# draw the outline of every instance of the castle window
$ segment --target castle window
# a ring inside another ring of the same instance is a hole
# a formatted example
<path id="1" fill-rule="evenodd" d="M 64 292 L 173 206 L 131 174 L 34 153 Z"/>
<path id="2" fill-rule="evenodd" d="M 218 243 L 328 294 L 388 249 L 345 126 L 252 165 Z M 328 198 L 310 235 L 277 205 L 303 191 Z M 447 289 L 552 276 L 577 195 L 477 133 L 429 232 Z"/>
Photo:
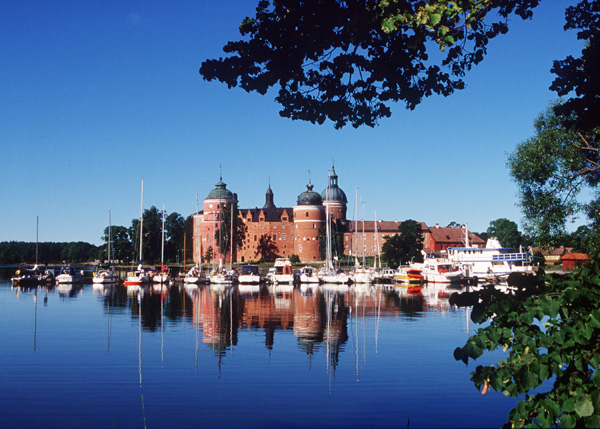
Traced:
<path id="1" fill-rule="evenodd" d="M 294 239 L 294 234 L 291 234 L 291 238 L 290 238 L 292 242 Z"/>
<path id="2" fill-rule="evenodd" d="M 283 224 L 282 227 L 282 229 L 285 229 L 285 224 Z"/>
<path id="3" fill-rule="evenodd" d="M 281 234 L 281 240 L 285 240 L 285 234 Z"/>
<path id="4" fill-rule="evenodd" d="M 276 229 L 277 226 L 275 225 L 273 225 L 273 229 Z"/>
<path id="5" fill-rule="evenodd" d="M 299 245 L 298 250 L 299 248 L 299 253 L 302 253 L 302 245 Z"/>
<path id="6" fill-rule="evenodd" d="M 288 220 L 288 219 L 289 218 L 286 217 L 282 218 L 282 222 L 283 220 L 284 222 Z"/>
<path id="7" fill-rule="evenodd" d="M 258 235 L 254 234 L 254 241 L 257 241 L 257 236 Z"/>
<path id="8" fill-rule="evenodd" d="M 264 217 L 262 217 L 258 220 L 261 222 L 264 222 Z"/>
<path id="9" fill-rule="evenodd" d="M 309 217 L 309 212 L 306 212 L 306 217 Z"/>
<path id="10" fill-rule="evenodd" d="M 276 241 L 277 240 L 276 235 L 277 234 L 273 234 L 273 241 Z"/>
<path id="11" fill-rule="evenodd" d="M 313 229 L 316 229 L 316 223 L 313 223 Z"/>

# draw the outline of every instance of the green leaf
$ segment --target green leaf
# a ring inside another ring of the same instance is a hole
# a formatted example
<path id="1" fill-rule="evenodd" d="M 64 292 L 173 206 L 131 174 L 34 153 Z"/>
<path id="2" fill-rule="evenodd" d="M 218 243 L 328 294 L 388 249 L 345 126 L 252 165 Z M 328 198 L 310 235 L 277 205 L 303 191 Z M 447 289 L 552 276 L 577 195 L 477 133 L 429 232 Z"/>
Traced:
<path id="1" fill-rule="evenodd" d="M 575 427 L 576 422 L 574 417 L 572 415 L 568 414 L 564 414 L 560 419 L 560 426 L 563 428 L 571 428 Z"/>
<path id="2" fill-rule="evenodd" d="M 583 417 L 587 417 L 591 416 L 594 412 L 594 407 L 592 401 L 591 395 L 584 394 L 576 401 L 575 406 L 575 411 L 579 416 Z"/>
<path id="3" fill-rule="evenodd" d="M 430 22 L 432 26 L 435 26 L 440 22 L 441 18 L 441 14 L 437 13 L 430 13 L 429 16 Z"/>

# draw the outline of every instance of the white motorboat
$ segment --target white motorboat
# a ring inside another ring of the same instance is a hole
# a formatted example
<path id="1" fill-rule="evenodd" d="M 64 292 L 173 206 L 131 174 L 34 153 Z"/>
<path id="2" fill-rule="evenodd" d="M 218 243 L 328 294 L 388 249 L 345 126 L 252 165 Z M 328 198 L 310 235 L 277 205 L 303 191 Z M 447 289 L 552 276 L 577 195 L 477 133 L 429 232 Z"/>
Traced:
<path id="1" fill-rule="evenodd" d="M 73 266 L 64 266 L 60 268 L 59 273 L 56 277 L 56 282 L 60 284 L 70 284 L 82 282 L 84 278 L 83 270 L 79 270 Z"/>
<path id="2" fill-rule="evenodd" d="M 238 277 L 239 284 L 258 284 L 261 282 L 262 278 L 259 272 L 258 266 L 254 265 L 246 265 L 241 268 L 241 272 Z"/>
<path id="3" fill-rule="evenodd" d="M 287 258 L 276 258 L 273 268 L 269 270 L 269 279 L 273 284 L 282 283 L 293 283 L 294 279 L 291 261 Z"/>
<path id="4" fill-rule="evenodd" d="M 310 266 L 301 267 L 298 277 L 300 284 L 319 284 L 320 281 L 317 275 L 317 271 L 314 267 Z"/>
<path id="5" fill-rule="evenodd" d="M 463 280 L 464 276 L 461 270 L 453 265 L 454 264 L 447 259 L 441 258 L 425 258 L 424 263 L 410 263 L 410 268 L 421 270 L 421 273 L 425 282 L 438 283 L 459 283 Z"/>

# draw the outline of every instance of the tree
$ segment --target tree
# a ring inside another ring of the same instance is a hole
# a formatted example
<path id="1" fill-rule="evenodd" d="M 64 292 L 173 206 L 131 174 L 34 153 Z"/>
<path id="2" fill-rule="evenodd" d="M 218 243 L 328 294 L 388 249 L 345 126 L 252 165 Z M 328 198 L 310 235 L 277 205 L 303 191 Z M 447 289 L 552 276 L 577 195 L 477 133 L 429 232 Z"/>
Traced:
<path id="1" fill-rule="evenodd" d="M 461 226 L 462 225 L 454 221 L 453 221 L 451 222 L 447 225 L 447 228 L 460 228 Z"/>
<path id="2" fill-rule="evenodd" d="M 172 260 L 176 258 L 179 249 L 183 248 L 184 235 L 185 229 L 185 219 L 178 213 L 174 212 L 165 217 L 165 238 L 166 242 L 165 247 L 165 259 Z"/>
<path id="3" fill-rule="evenodd" d="M 206 250 L 205 254 L 204 255 L 204 260 L 206 263 L 210 263 L 212 261 L 213 257 L 213 250 L 212 246 L 209 246 Z"/>
<path id="4" fill-rule="evenodd" d="M 596 1 L 584 0 L 575 5 L 567 8 L 565 29 L 579 29 L 578 38 L 587 41 L 580 58 L 569 56 L 561 61 L 555 61 L 551 70 L 557 77 L 553 82 L 550 89 L 556 91 L 559 96 L 572 96 L 562 104 L 555 106 L 556 115 L 570 116 L 570 123 L 575 125 L 583 131 L 589 131 L 600 126 L 600 75 L 598 71 L 600 67 L 600 3 Z"/>
<path id="5" fill-rule="evenodd" d="M 389 267 L 396 267 L 400 265 L 409 263 L 411 261 L 423 261 L 421 251 L 423 248 L 423 238 L 421 225 L 417 222 L 409 219 L 401 223 L 398 228 L 399 232 L 392 236 L 386 236 L 385 241 L 382 247 L 382 257 Z"/>
<path id="6" fill-rule="evenodd" d="M 221 219 L 220 226 L 214 233 L 215 242 L 223 255 L 231 251 L 232 246 L 231 233 L 233 232 L 233 248 L 236 250 L 241 248 L 246 237 L 247 227 L 241 218 L 234 212 L 232 217 L 232 207 L 235 211 L 235 207 L 230 204 L 223 204 L 223 209 L 221 213 Z M 233 230 L 231 227 L 232 219 L 233 221 Z"/>
<path id="7" fill-rule="evenodd" d="M 130 260 L 133 250 L 133 245 L 127 228 L 115 225 L 111 227 L 112 244 L 113 258 L 114 260 L 121 261 Z M 108 241 L 109 227 L 106 227 L 104 231 L 102 239 L 105 243 Z"/>
<path id="8" fill-rule="evenodd" d="M 267 234 L 260 236 L 255 254 L 255 258 L 260 256 L 260 262 L 273 262 L 278 257 L 279 257 L 277 253 L 278 249 L 275 242 L 272 239 L 270 235 Z"/>
<path id="9" fill-rule="evenodd" d="M 512 221 L 504 218 L 500 218 L 490 222 L 490 225 L 487 230 L 488 236 L 497 238 L 502 247 L 515 248 L 515 249 L 522 245 L 523 238 L 518 229 L 518 225 Z"/>
<path id="10" fill-rule="evenodd" d="M 600 212 L 597 208 L 600 204 L 600 195 L 596 193 L 596 198 L 587 204 L 577 199 L 586 190 L 592 192 L 597 189 L 600 181 L 599 155 L 597 141 L 600 134 L 600 126 L 584 134 L 569 124 L 569 117 L 557 116 L 552 105 L 534 121 L 536 135 L 520 144 L 509 157 L 507 163 L 511 174 L 519 188 L 520 206 L 525 216 L 525 229 L 528 234 L 534 237 L 536 244 L 547 247 L 562 244 L 566 235 L 566 224 L 582 213 L 586 214 L 592 224 L 598 224 L 600 220 Z"/>
<path id="11" fill-rule="evenodd" d="M 254 18 L 247 17 L 238 28 L 244 40 L 227 43 L 223 49 L 229 57 L 205 60 L 200 67 L 200 73 L 205 80 L 217 79 L 231 87 L 239 86 L 248 92 L 255 91 L 264 95 L 271 87 L 279 87 L 276 101 L 282 105 L 280 116 L 322 124 L 328 118 L 338 129 L 350 122 L 355 128 L 362 125 L 375 126 L 379 119 L 391 116 L 389 102 L 402 101 L 411 111 L 426 97 L 436 94 L 447 96 L 464 87 L 463 76 L 474 65 L 483 60 L 490 39 L 508 31 L 508 20 L 515 15 L 527 20 L 540 0 L 501 0 L 491 1 L 469 0 L 454 2 L 435 0 L 420 2 L 397 0 L 357 0 L 353 1 L 323 0 L 300 2 L 293 0 L 260 0 Z M 437 51 L 438 63 L 431 60 L 432 51 Z"/>
<path id="12" fill-rule="evenodd" d="M 597 273 L 600 268 L 597 264 L 561 278 L 541 275 L 535 278 L 508 278 L 514 292 L 506 294 L 490 285 L 479 291 L 451 295 L 450 304 L 472 306 L 471 319 L 477 323 L 490 322 L 485 328 L 480 328 L 467 342 L 465 346 L 457 348 L 454 353 L 455 358 L 466 363 L 479 357 L 487 350 L 503 349 L 509 356 L 495 365 L 477 366 L 471 378 L 483 395 L 491 388 L 511 397 L 526 395 L 509 414 L 509 424 L 513 427 L 550 427 L 554 425 L 565 427 L 600 427 L 600 308 L 600 277 Z"/>

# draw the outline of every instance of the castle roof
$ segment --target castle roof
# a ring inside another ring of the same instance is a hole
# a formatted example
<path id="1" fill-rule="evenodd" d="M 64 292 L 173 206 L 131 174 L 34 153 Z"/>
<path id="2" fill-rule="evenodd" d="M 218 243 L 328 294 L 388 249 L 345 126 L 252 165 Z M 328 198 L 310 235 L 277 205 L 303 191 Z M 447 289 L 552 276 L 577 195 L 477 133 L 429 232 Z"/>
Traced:
<path id="1" fill-rule="evenodd" d="M 210 199 L 229 200 L 235 199 L 233 193 L 226 188 L 226 184 L 222 181 L 222 177 L 220 177 L 219 182 L 215 186 L 217 187 L 211 191 L 208 195 L 206 199 Z"/>
<path id="2" fill-rule="evenodd" d="M 313 191 L 314 186 L 309 180 L 309 184 L 307 186 L 307 191 L 302 193 L 298 196 L 297 205 L 322 205 L 322 198 L 317 192 Z"/>
<path id="3" fill-rule="evenodd" d="M 333 165 L 331 171 L 329 175 L 329 183 L 326 189 L 321 193 L 321 197 L 323 201 L 340 202 L 346 204 L 348 201 L 346 195 L 342 189 L 338 187 L 337 181 L 338 177 L 335 172 Z"/>

